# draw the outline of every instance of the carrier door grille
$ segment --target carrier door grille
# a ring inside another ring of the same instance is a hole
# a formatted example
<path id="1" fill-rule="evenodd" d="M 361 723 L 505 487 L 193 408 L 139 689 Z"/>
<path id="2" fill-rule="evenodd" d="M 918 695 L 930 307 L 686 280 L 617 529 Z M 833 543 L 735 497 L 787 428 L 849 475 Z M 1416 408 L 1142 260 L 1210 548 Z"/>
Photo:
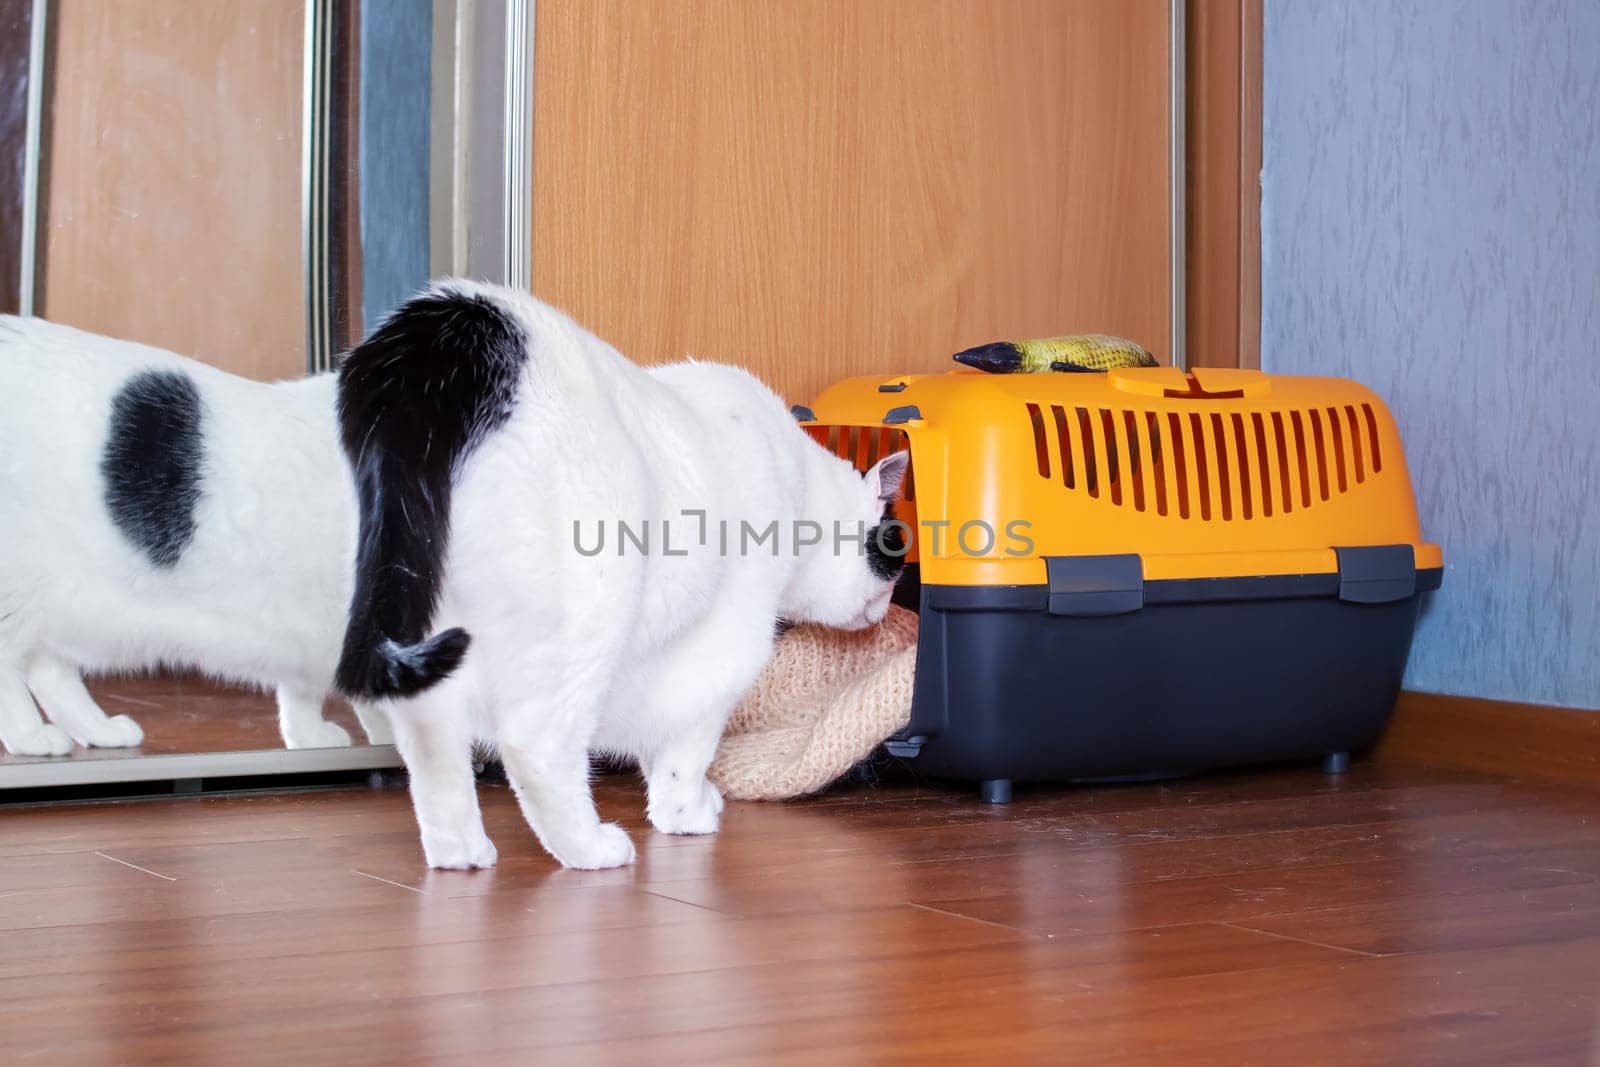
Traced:
<path id="1" fill-rule="evenodd" d="M 1348 492 L 1383 470 L 1377 416 L 1370 404 L 1244 412 L 1173 412 L 1027 403 L 1024 408 L 1033 437 L 1037 476 L 1106 504 L 1183 519 L 1250 521 L 1291 513 Z"/>
<path id="2" fill-rule="evenodd" d="M 806 428 L 812 437 L 829 451 L 848 461 L 859 471 L 865 472 L 880 460 L 896 452 L 909 449 L 909 441 L 905 431 L 887 426 L 849 426 L 831 425 Z M 914 470 L 908 467 L 902 489 L 903 498 L 908 501 L 915 501 Z"/>

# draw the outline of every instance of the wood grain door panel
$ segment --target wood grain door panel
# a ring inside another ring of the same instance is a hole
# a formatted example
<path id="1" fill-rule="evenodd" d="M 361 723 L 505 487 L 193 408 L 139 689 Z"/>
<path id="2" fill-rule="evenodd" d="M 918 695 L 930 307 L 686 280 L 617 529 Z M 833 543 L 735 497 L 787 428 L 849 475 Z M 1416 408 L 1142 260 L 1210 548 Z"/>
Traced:
<path id="1" fill-rule="evenodd" d="M 943 370 L 958 348 L 995 339 L 1081 331 L 1123 333 L 1164 354 L 1169 336 L 1168 119 L 1168 9 L 1164 0 L 539 0 L 536 42 L 533 287 L 643 363 L 694 356 L 746 364 L 793 400 L 805 400 L 839 377 L 857 373 Z"/>

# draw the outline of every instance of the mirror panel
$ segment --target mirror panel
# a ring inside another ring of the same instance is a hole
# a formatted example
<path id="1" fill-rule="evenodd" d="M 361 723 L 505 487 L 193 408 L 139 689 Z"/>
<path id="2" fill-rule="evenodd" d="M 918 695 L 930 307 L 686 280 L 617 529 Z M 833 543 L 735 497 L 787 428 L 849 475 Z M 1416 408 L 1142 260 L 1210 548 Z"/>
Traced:
<path id="1" fill-rule="evenodd" d="M 504 230 L 498 153 L 479 167 L 491 212 L 475 214 L 467 183 L 475 141 L 503 150 L 504 129 L 466 129 L 470 100 L 504 94 L 506 12 L 500 4 L 440 0 L 0 0 L 0 15 L 42 15 L 45 47 L 11 56 L 4 69 L 42 88 L 37 137 L 24 137 L 26 114 L 3 114 L 8 167 L 34 145 L 42 162 L 35 190 L 37 238 L 31 247 L 34 314 L 112 337 L 152 344 L 258 380 L 296 379 L 361 338 L 386 312 L 435 273 L 504 274 L 468 261 L 471 234 Z M 132 716 L 146 738 L 138 748 L 82 748 L 62 757 L 0 756 L 0 788 L 398 766 L 392 745 L 367 745 L 367 733 L 346 701 L 330 697 L 323 708 L 325 746 L 285 750 L 274 694 L 226 686 L 192 673 L 157 671 L 138 677 L 86 679 L 90 693 L 107 714 Z M 476 69 L 465 41 L 491 41 Z M 1 220 L 8 240 L 22 227 Z"/>

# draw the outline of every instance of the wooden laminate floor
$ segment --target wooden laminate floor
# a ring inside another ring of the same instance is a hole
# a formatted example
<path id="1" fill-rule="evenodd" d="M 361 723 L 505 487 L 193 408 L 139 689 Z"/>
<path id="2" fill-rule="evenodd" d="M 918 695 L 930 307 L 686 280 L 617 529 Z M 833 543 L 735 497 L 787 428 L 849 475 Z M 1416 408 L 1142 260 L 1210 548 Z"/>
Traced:
<path id="1" fill-rule="evenodd" d="M 1302 769 L 1205 776 L 1167 784 L 1021 791 L 1011 808 L 982 807 L 969 792 L 908 785 L 855 786 L 797 805 L 730 804 L 718 838 L 662 838 L 643 826 L 641 789 L 630 776 L 606 776 L 596 787 L 606 816 L 624 820 L 641 848 L 636 868 L 589 873 L 561 871 L 538 849 L 505 788 L 484 788 L 485 815 L 502 857 L 493 873 L 426 873 L 403 792 L 336 791 L 0 810 L 0 1047 L 6 1063 L 395 1063 L 418 1060 L 517 1063 L 1439 1063 L 1594 1063 L 1600 989 L 1600 792 L 1361 764 L 1344 779 Z"/>

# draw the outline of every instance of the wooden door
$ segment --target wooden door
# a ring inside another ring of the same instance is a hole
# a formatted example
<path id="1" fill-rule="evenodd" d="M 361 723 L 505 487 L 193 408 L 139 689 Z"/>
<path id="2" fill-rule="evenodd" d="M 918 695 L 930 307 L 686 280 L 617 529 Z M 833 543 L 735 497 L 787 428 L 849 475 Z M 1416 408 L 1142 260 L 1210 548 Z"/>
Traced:
<path id="1" fill-rule="evenodd" d="M 1168 4 L 1158 0 L 539 0 L 536 38 L 533 287 L 642 362 L 698 356 L 747 365 L 796 402 L 849 373 L 943 370 L 960 347 L 1005 338 L 1092 330 L 1127 335 L 1164 354 L 1169 336 L 1168 113 Z"/>
<path id="2" fill-rule="evenodd" d="M 51 9 L 39 314 L 57 321 L 170 349 L 260 379 L 304 374 L 306 353 L 301 255 L 302 95 L 304 8 L 300 0 L 56 0 Z"/>

